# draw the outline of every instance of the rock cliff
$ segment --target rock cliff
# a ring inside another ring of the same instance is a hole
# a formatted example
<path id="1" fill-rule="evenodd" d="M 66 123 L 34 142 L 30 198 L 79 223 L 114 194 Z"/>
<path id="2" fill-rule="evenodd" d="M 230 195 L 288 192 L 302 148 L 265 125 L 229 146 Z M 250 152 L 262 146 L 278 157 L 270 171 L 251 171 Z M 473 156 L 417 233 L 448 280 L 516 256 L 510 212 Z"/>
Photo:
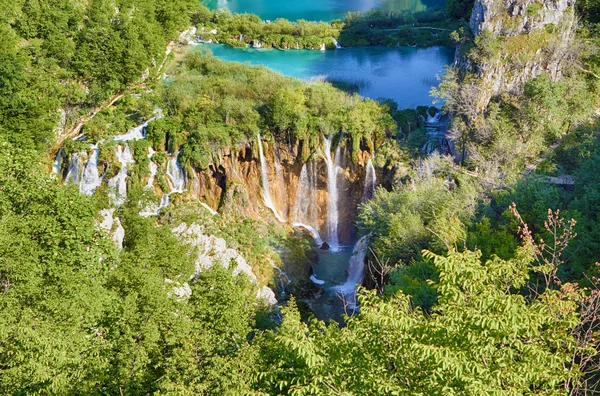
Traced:
<path id="1" fill-rule="evenodd" d="M 493 96 L 505 93 L 519 94 L 527 81 L 544 72 L 548 73 L 553 81 L 560 78 L 574 37 L 575 19 L 572 0 L 476 0 L 470 21 L 470 27 L 475 37 L 475 46 L 467 54 L 468 62 L 463 62 L 482 79 L 478 89 L 477 112 L 483 111 Z"/>

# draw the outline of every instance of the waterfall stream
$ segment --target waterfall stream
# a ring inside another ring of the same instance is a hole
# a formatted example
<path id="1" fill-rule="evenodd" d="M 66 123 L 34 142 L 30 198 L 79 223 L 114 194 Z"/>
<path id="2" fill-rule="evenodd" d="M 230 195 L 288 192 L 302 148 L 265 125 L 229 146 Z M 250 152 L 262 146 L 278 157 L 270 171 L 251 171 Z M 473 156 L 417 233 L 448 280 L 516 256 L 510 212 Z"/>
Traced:
<path id="1" fill-rule="evenodd" d="M 124 150 L 121 145 L 117 146 L 116 155 L 121 167 L 117 175 L 108 181 L 108 185 L 111 190 L 109 196 L 115 205 L 120 206 L 124 204 L 127 194 L 127 185 L 126 181 L 128 173 L 128 165 L 135 162 L 128 144 L 125 144 Z"/>
<path id="2" fill-rule="evenodd" d="M 349 265 L 347 271 L 347 279 L 344 284 L 334 287 L 336 291 L 343 295 L 345 303 L 346 303 L 348 308 L 355 309 L 357 305 L 356 296 L 356 287 L 362 284 L 364 277 L 364 268 L 366 255 L 368 247 L 368 236 L 364 236 L 356 243 L 351 258 L 350 256 Z"/>
<path id="3" fill-rule="evenodd" d="M 149 147 L 148 150 L 149 168 L 150 172 L 150 176 L 145 188 L 151 190 L 155 187 L 153 185 L 154 183 L 155 177 L 158 171 L 158 166 L 152 159 L 153 156 L 155 152 L 152 148 L 153 147 Z"/>
<path id="4" fill-rule="evenodd" d="M 258 144 L 261 169 L 262 193 L 265 206 L 273 212 L 275 216 L 280 222 L 284 223 L 285 221 L 279 214 L 272 201 L 269 188 L 269 183 L 267 169 L 267 164 L 263 149 L 261 136 L 258 132 Z"/>
<path id="5" fill-rule="evenodd" d="M 331 156 L 331 151 L 332 137 L 326 138 L 323 135 L 324 155 L 327 167 L 328 179 L 328 201 L 327 224 L 327 233 L 328 243 L 332 251 L 336 251 L 339 250 L 338 226 L 338 191 L 337 180 L 338 168 L 337 163 L 340 159 L 336 157 L 336 162 L 334 162 Z M 339 145 L 336 151 L 337 157 L 339 157 Z"/>
<path id="6" fill-rule="evenodd" d="M 363 202 L 373 198 L 376 185 L 376 176 L 374 167 L 372 163 L 372 158 L 370 158 L 367 163 L 366 168 L 365 182 L 363 194 Z"/>
<path id="7" fill-rule="evenodd" d="M 80 189 L 80 193 L 87 195 L 92 195 L 97 187 L 101 186 L 102 179 L 99 175 L 98 168 L 98 164 L 99 148 L 98 144 L 91 146 L 92 153 L 89 157 L 85 165 L 81 178 L 79 185 Z"/>

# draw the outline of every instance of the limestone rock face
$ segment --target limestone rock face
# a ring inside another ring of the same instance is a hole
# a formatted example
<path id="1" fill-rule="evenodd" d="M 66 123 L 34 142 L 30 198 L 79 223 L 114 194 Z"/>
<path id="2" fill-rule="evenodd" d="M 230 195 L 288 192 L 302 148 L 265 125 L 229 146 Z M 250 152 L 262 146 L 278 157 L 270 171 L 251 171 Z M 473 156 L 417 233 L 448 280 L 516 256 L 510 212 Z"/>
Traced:
<path id="1" fill-rule="evenodd" d="M 529 32 L 549 24 L 559 24 L 563 19 L 568 9 L 574 5 L 574 0 L 476 0 L 473 9 L 469 25 L 474 35 L 477 35 L 486 29 L 492 33 L 494 37 L 505 36 L 512 36 Z"/>
<path id="2" fill-rule="evenodd" d="M 256 140 L 238 150 L 224 150 L 213 155 L 213 163 L 206 170 L 196 170 L 197 187 L 193 193 L 213 210 L 223 213 L 232 213 L 257 219 L 271 219 L 277 221 L 272 211 L 266 208 L 262 192 L 261 165 Z M 296 202 L 298 198 L 299 183 L 302 169 L 304 164 L 299 143 L 290 145 L 279 143 L 274 144 L 266 140 L 262 141 L 266 163 L 270 197 L 279 217 L 291 224 L 297 221 Z M 356 231 L 354 223 L 363 194 L 365 174 L 365 166 L 371 154 L 368 148 L 358 151 L 358 161 L 351 160 L 351 141 L 345 141 L 340 151 L 337 172 L 338 188 L 339 238 L 341 243 L 349 244 L 354 242 Z M 314 201 L 316 220 L 309 225 L 314 227 L 326 238 L 328 198 L 328 182 L 327 167 L 322 154 L 318 150 L 308 157 L 306 164 L 311 164 L 314 174 L 316 192 Z"/>
<path id="3" fill-rule="evenodd" d="M 257 278 L 253 272 L 251 267 L 246 261 L 242 255 L 234 249 L 228 248 L 225 240 L 211 235 L 206 235 L 202 233 L 202 229 L 199 225 L 195 224 L 188 226 L 184 223 L 172 230 L 179 237 L 198 249 L 198 256 L 196 260 L 196 271 L 191 279 L 196 279 L 202 271 L 217 265 L 227 268 L 234 267 L 233 273 L 234 277 L 242 273 L 246 274 L 252 283 L 257 283 Z M 257 295 L 258 300 L 267 305 L 275 305 L 277 302 L 274 292 L 269 288 L 265 286 L 258 290 Z M 179 297 L 183 297 L 191 295 L 191 290 L 186 283 L 182 285 L 177 285 L 173 288 L 174 294 Z"/>
<path id="4" fill-rule="evenodd" d="M 483 37 L 480 50 L 488 53 L 485 57 L 472 62 L 464 57 L 457 60 L 457 66 L 474 70 L 483 79 L 479 86 L 476 112 L 483 112 L 492 97 L 503 93 L 520 94 L 525 83 L 542 73 L 548 73 L 552 81 L 559 79 L 574 36 L 575 20 L 572 0 L 476 0 L 470 20 L 470 27 L 474 35 Z"/>

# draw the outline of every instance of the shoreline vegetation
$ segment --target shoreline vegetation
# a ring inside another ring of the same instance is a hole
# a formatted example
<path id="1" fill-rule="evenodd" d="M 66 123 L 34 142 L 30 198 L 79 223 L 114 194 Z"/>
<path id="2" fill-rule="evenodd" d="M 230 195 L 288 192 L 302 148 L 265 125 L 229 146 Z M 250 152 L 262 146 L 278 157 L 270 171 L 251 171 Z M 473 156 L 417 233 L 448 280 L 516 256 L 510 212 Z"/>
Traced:
<path id="1" fill-rule="evenodd" d="M 283 18 L 263 21 L 258 15 L 246 13 L 233 14 L 227 9 L 211 10 L 201 5 L 194 17 L 194 23 L 197 28 L 196 37 L 200 42 L 225 44 L 237 48 L 271 48 L 284 50 L 293 49 L 327 50 L 342 47 L 383 46 L 407 46 L 420 47 L 443 46 L 453 47 L 456 43 L 453 32 L 459 31 L 466 26 L 466 21 L 451 17 L 445 10 L 437 10 L 417 12 L 386 12 L 376 9 L 366 12 L 349 12 L 343 20 L 334 20 L 330 22 L 314 22 L 303 20 L 292 22 Z"/>

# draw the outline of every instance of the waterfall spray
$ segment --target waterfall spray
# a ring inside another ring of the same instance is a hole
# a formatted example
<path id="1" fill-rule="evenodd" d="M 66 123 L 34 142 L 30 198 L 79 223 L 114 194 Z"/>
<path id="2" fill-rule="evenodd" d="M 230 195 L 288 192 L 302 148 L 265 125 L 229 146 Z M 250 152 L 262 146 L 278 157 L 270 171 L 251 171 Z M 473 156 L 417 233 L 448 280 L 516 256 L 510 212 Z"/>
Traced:
<path id="1" fill-rule="evenodd" d="M 326 138 L 323 135 L 324 155 L 327 167 L 328 177 L 328 202 L 327 225 L 327 231 L 328 243 L 332 251 L 339 251 L 338 226 L 338 199 L 337 176 L 338 170 L 336 165 L 331 158 L 331 149 L 332 137 Z"/>
<path id="2" fill-rule="evenodd" d="M 364 189 L 363 194 L 363 201 L 365 201 L 373 198 L 376 185 L 376 176 L 374 167 L 372 163 L 372 156 L 368 161 L 366 167 L 366 172 Z"/>
<path id="3" fill-rule="evenodd" d="M 133 156 L 129 147 L 126 143 L 124 149 L 119 144 L 116 151 L 117 158 L 121 165 L 121 167 L 117 175 L 108 181 L 108 185 L 112 190 L 109 195 L 115 205 L 120 206 L 125 202 L 127 194 L 127 187 L 126 180 L 128 173 L 128 164 L 133 163 L 134 161 Z"/>
<path id="4" fill-rule="evenodd" d="M 102 179 L 99 175 L 98 168 L 98 163 L 99 149 L 98 144 L 92 146 L 92 153 L 89 157 L 86 163 L 84 168 L 79 186 L 80 188 L 80 193 L 87 195 L 92 195 L 97 187 L 101 186 Z"/>
<path id="5" fill-rule="evenodd" d="M 284 223 L 285 221 L 278 213 L 273 203 L 270 195 L 269 186 L 268 176 L 267 171 L 267 165 L 263 150 L 261 136 L 258 132 L 258 143 L 259 153 L 261 168 L 262 192 L 264 202 L 266 207 L 273 211 L 275 216 L 280 222 Z"/>

